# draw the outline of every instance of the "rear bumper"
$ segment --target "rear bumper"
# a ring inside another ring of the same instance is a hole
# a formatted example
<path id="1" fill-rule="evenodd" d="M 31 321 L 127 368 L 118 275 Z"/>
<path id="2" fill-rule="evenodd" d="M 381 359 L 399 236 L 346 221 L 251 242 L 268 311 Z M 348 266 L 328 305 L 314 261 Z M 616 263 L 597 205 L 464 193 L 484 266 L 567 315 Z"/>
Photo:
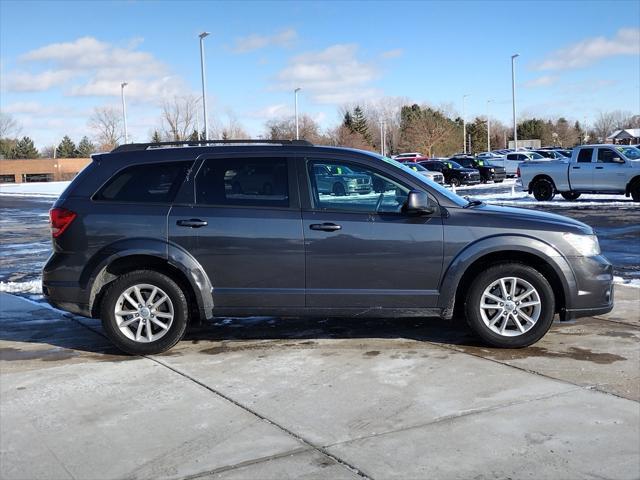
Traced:
<path id="1" fill-rule="evenodd" d="M 567 307 L 561 314 L 561 320 L 571 320 L 579 318 L 605 314 L 611 311 L 614 306 L 613 268 L 607 259 L 601 255 L 591 257 L 575 257 L 570 260 L 577 282 L 577 290 L 567 302 Z"/>

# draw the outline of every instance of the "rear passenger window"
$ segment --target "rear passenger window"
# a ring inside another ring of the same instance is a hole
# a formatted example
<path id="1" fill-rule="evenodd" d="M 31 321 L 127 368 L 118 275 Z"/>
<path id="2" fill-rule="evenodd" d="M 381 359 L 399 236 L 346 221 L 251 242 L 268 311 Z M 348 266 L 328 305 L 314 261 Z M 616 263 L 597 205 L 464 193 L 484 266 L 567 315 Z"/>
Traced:
<path id="1" fill-rule="evenodd" d="M 94 200 L 124 202 L 147 203 L 167 203 L 172 201 L 193 162 L 192 161 L 181 162 L 146 164 L 132 166 L 122 170 L 109 180 L 105 186 L 94 196 Z"/>
<path id="2" fill-rule="evenodd" d="M 591 163 L 592 159 L 592 157 L 593 149 L 587 148 L 580 150 L 577 160 L 578 163 Z"/>
<path id="3" fill-rule="evenodd" d="M 288 173 L 287 160 L 282 158 L 239 158 L 237 159 L 209 159 L 205 161 L 196 178 L 196 203 L 210 205 L 257 206 L 289 207 Z"/>

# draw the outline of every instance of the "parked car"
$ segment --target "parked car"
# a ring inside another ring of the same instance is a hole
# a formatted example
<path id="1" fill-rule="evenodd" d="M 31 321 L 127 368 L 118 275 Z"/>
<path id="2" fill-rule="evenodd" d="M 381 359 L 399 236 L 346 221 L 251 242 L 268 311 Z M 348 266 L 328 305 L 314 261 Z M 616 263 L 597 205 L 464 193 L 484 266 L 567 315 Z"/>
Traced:
<path id="1" fill-rule="evenodd" d="M 435 182 L 439 184 L 444 184 L 444 176 L 442 173 L 435 171 L 431 171 L 427 169 L 418 163 L 412 162 L 403 162 L 407 167 L 413 170 Z"/>
<path id="2" fill-rule="evenodd" d="M 567 156 L 563 154 L 556 150 L 546 149 L 541 149 L 539 150 L 534 150 L 535 153 L 537 153 L 543 157 L 546 158 L 550 159 L 563 160 L 567 159 Z"/>
<path id="3" fill-rule="evenodd" d="M 496 159 L 503 159 L 504 155 L 505 154 L 500 154 L 492 152 L 483 152 L 476 154 L 475 157 L 481 160 L 486 160 L 490 161 Z"/>
<path id="4" fill-rule="evenodd" d="M 497 183 L 502 183 L 506 177 L 506 171 L 504 167 L 496 165 L 486 160 L 478 159 L 469 155 L 462 155 L 453 157 L 454 160 L 465 168 L 476 169 L 479 171 L 482 183 L 486 183 L 489 181 L 493 181 Z"/>
<path id="5" fill-rule="evenodd" d="M 466 168 L 452 160 L 447 159 L 445 160 L 430 160 L 418 162 L 428 170 L 441 172 L 443 174 L 445 183 L 452 185 L 456 187 L 463 185 L 473 185 L 478 184 L 482 181 L 478 169 Z"/>
<path id="6" fill-rule="evenodd" d="M 525 161 L 536 160 L 545 160 L 545 157 L 539 154 L 534 152 L 524 151 L 520 151 L 516 152 L 512 152 L 505 155 L 505 159 L 503 165 L 497 161 L 493 162 L 501 165 L 505 168 L 507 177 L 512 177 L 516 176 L 517 170 L 521 163 Z"/>
<path id="7" fill-rule="evenodd" d="M 355 172 L 346 166 L 333 166 L 318 163 L 314 165 L 314 172 L 317 185 L 318 191 L 325 194 L 332 194 L 336 196 L 345 196 L 353 193 L 364 194 L 372 193 L 373 187 L 371 177 L 365 174 Z"/>
<path id="8" fill-rule="evenodd" d="M 539 211 L 500 207 L 463 199 L 402 164 L 370 152 L 312 145 L 303 141 L 246 141 L 242 145 L 209 140 L 196 147 L 182 142 L 159 144 L 125 144 L 106 154 L 97 154 L 59 197 L 50 212 L 53 252 L 43 269 L 43 295 L 52 305 L 76 314 L 101 319 L 104 332 L 119 349 L 134 354 L 155 354 L 169 349 L 182 338 L 189 323 L 221 316 L 288 316 L 377 317 L 436 316 L 450 320 L 456 311 L 463 312 L 471 328 L 489 345 L 512 348 L 531 345 L 548 331 L 557 312 L 563 320 L 609 312 L 613 307 L 612 265 L 601 255 L 593 228 L 575 220 Z M 353 177 L 379 179 L 390 188 L 378 194 L 335 196 L 332 188 L 321 187 L 328 170 L 317 166 L 350 169 Z M 227 188 L 226 178 L 234 179 L 252 164 L 272 173 L 271 184 L 284 186 L 280 193 L 255 193 L 241 184 L 242 196 Z"/>
<path id="9" fill-rule="evenodd" d="M 572 157 L 568 162 L 563 160 L 541 162 L 535 161 L 521 163 L 519 171 L 523 190 L 533 193 L 534 197 L 540 201 L 552 200 L 556 193 L 560 193 L 566 200 L 575 200 L 583 193 L 605 193 L 624 194 L 632 197 L 634 201 L 640 202 L 640 149 L 631 146 L 609 145 L 585 145 L 574 148 Z"/>
<path id="10" fill-rule="evenodd" d="M 417 152 L 410 152 L 408 153 L 401 153 L 392 157 L 392 159 L 403 162 L 406 161 L 413 161 L 415 162 L 417 158 L 424 158 L 424 157 L 421 153 Z"/>

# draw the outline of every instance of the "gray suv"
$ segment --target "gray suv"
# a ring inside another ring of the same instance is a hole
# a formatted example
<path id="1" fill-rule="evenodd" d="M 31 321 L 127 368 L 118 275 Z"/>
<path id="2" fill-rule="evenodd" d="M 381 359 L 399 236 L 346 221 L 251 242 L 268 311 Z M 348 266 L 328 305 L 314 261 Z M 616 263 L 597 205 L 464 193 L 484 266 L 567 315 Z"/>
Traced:
<path id="1" fill-rule="evenodd" d="M 152 354 L 168 350 L 182 338 L 189 322 L 215 317 L 264 315 L 285 316 L 380 317 L 435 316 L 450 320 L 458 312 L 485 343 L 499 347 L 524 347 L 537 341 L 548 331 L 556 312 L 562 321 L 611 311 L 613 305 L 612 266 L 601 254 L 592 228 L 569 218 L 535 211 L 492 206 L 459 197 L 402 164 L 370 152 L 312 145 L 302 141 L 258 141 L 151 144 L 127 144 L 105 154 L 97 154 L 63 193 L 50 211 L 54 251 L 43 269 L 43 291 L 51 305 L 88 317 L 101 318 L 107 335 L 121 350 L 135 354 Z M 368 186 L 348 196 L 324 183 L 328 171 L 344 177 L 348 184 Z"/>

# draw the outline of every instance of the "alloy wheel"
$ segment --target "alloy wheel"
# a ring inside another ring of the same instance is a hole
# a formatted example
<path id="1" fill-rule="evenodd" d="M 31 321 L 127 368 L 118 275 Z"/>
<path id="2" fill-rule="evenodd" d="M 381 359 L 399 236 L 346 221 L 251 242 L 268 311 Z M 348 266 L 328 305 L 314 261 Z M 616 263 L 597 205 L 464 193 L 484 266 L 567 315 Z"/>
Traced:
<path id="1" fill-rule="evenodd" d="M 169 331 L 174 319 L 174 308 L 170 297 L 159 287 L 149 284 L 136 284 L 126 289 L 118 298 L 114 312 L 117 326 L 121 333 L 131 340 L 143 343 L 149 343 L 160 339 Z"/>
<path id="2" fill-rule="evenodd" d="M 517 277 L 504 277 L 493 282 L 485 289 L 481 297 L 479 308 L 482 320 L 490 330 L 501 336 L 512 337 L 524 334 L 534 327 L 541 315 L 542 307 L 540 296 L 537 290 L 529 282 Z"/>

